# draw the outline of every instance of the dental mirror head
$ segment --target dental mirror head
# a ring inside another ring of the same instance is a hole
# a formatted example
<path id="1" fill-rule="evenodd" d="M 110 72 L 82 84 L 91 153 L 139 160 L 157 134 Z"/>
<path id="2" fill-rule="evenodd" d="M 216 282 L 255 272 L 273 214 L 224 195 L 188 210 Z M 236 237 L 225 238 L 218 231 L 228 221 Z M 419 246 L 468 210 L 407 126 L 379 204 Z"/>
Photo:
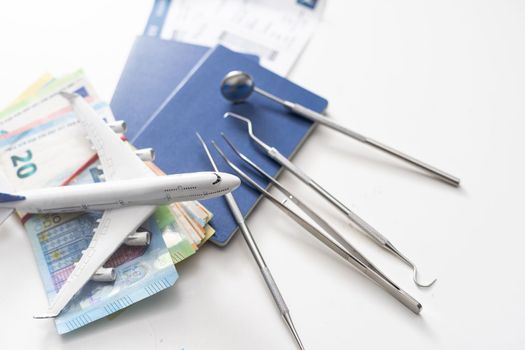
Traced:
<path id="1" fill-rule="evenodd" d="M 234 103 L 238 103 L 243 102 L 251 95 L 254 90 L 255 86 L 254 82 L 251 76 L 245 72 L 239 71 L 231 71 L 222 79 L 220 90 L 223 97 L 230 101 Z"/>

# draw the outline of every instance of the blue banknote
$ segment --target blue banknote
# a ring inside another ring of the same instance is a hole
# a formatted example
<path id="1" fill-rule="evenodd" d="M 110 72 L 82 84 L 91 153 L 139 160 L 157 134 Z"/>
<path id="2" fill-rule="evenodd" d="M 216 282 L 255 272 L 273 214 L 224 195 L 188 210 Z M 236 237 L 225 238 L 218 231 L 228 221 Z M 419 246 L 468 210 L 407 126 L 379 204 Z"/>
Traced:
<path id="1" fill-rule="evenodd" d="M 56 327 L 59 334 L 64 334 L 122 309 L 173 285 L 177 279 L 178 275 L 156 220 L 153 216 L 141 226 L 152 233 L 151 245 L 144 247 L 133 247 L 122 245 L 103 266 L 115 268 L 117 281 L 111 283 L 89 281 L 55 320 Z M 36 258 L 48 299 L 51 302 L 74 268 L 74 263 L 78 261 L 92 238 L 97 219 L 101 216 L 101 213 L 85 213 L 34 215 L 25 220 L 24 224 Z M 99 173 L 96 162 L 76 178 L 75 183 L 97 182 Z"/>

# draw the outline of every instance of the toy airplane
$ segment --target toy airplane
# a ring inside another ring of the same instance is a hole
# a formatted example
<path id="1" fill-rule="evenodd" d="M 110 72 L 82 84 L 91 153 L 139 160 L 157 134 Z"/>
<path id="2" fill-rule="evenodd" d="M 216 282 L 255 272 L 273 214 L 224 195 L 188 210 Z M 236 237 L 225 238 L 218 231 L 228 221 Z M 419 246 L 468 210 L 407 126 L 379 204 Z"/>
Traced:
<path id="1" fill-rule="evenodd" d="M 106 182 L 82 185 L 38 189 L 12 194 L 0 192 L 0 224 L 15 210 L 31 213 L 45 213 L 91 211 L 104 211 L 91 242 L 65 283 L 62 287 L 44 315 L 35 316 L 35 318 L 52 318 L 58 316 L 73 297 L 92 277 L 98 274 L 107 275 L 102 266 L 113 253 L 128 239 L 137 240 L 145 244 L 150 240 L 144 236 L 150 233 L 136 231 L 143 222 L 153 213 L 157 206 L 173 202 L 211 198 L 229 193 L 240 185 L 240 180 L 231 174 L 214 172 L 205 172 L 160 176 L 155 175 L 148 167 L 95 112 L 83 98 L 76 94 L 61 92 L 62 96 L 68 99 L 99 156 Z"/>

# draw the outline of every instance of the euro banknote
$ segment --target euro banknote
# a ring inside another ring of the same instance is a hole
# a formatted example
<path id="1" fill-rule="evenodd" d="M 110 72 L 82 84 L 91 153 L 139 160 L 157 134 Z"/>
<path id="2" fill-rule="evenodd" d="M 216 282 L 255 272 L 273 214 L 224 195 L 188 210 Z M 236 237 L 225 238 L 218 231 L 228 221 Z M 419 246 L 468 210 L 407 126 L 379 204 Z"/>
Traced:
<path id="1" fill-rule="evenodd" d="M 94 154 L 68 106 L 48 90 L 37 98 L 32 96 L 18 103 L 18 108 L 13 109 L 0 121 L 3 132 L 0 144 L 2 151 L 2 169 L 16 189 L 62 185 L 65 177 L 75 183 L 99 182 L 98 164 L 94 163 L 72 179 L 69 175 Z M 115 312 L 174 284 L 178 276 L 155 219 L 151 218 L 142 226 L 153 234 L 149 247 L 134 247 L 122 246 L 104 265 L 115 268 L 116 282 L 109 284 L 88 282 L 55 320 L 58 333 L 63 334 Z M 90 243 L 99 213 L 78 213 L 74 214 L 34 215 L 25 217 L 23 221 L 33 249 L 48 298 L 51 302 L 74 268 L 75 263 Z M 59 90 L 68 88 L 92 98 L 91 104 L 105 120 L 113 120 L 108 106 L 97 99 L 81 75 L 74 75 L 62 83 L 54 83 Z"/>
<path id="2" fill-rule="evenodd" d="M 62 90 L 74 91 L 84 96 L 102 118 L 109 121 L 114 119 L 108 105 L 100 100 L 80 70 L 62 79 L 51 78 L 46 82 L 42 79 L 31 87 L 13 103 L 0 113 L 0 167 L 13 186 L 19 190 L 24 189 L 101 181 L 95 153 L 66 101 L 55 93 Z M 106 266 L 114 267 L 118 277 L 114 284 L 88 283 L 55 321 L 59 333 L 65 333 L 119 310 L 172 285 L 178 277 L 172 262 L 179 262 L 195 253 L 199 246 L 214 232 L 207 223 L 212 215 L 196 201 L 159 208 L 143 227 L 153 233 L 151 244 L 148 248 L 123 246 L 106 262 Z M 100 214 L 92 213 L 63 214 L 23 216 L 23 220 L 34 252 L 49 301 L 54 297 L 71 272 L 91 239 L 96 220 Z M 159 169 L 149 164 L 157 173 L 161 174 Z"/>
<path id="3" fill-rule="evenodd" d="M 151 232 L 151 241 L 148 247 L 135 247 L 122 245 L 103 266 L 114 268 L 117 278 L 113 283 L 88 282 L 54 321 L 59 334 L 64 334 L 122 309 L 173 285 L 178 276 L 154 215 L 142 225 L 142 229 Z M 33 215 L 24 220 L 24 226 L 27 230 L 48 299 L 52 301 L 74 268 L 75 262 L 79 260 L 83 250 L 87 248 L 96 227 L 96 221 L 102 213 L 85 212 L 87 213 Z M 77 183 L 99 182 L 99 174 L 96 163 L 78 176 Z"/>
<path id="4" fill-rule="evenodd" d="M 26 94 L 18 98 L 17 108 L 9 107 L 7 111 L 0 112 L 0 167 L 9 181 L 15 189 L 27 189 L 61 185 L 73 173 L 96 155 L 66 100 L 56 94 L 62 90 L 76 91 L 85 97 L 103 119 L 110 121 L 114 119 L 108 104 L 100 100 L 82 72 L 78 71 L 60 79 L 50 79 L 46 83 L 42 77 L 27 91 L 34 90 L 34 85 L 43 87 L 36 95 Z M 170 251 L 177 262 L 193 254 L 196 250 L 214 231 L 207 223 L 213 215 L 197 202 L 186 202 L 171 206 L 172 215 L 180 218 L 176 232 L 182 236 L 183 244 L 169 245 Z M 188 239 L 191 243 L 191 249 L 186 249 Z M 170 244 L 175 240 L 169 239 Z M 171 217 L 171 222 L 176 218 Z M 163 173 L 158 170 L 159 175 Z"/>

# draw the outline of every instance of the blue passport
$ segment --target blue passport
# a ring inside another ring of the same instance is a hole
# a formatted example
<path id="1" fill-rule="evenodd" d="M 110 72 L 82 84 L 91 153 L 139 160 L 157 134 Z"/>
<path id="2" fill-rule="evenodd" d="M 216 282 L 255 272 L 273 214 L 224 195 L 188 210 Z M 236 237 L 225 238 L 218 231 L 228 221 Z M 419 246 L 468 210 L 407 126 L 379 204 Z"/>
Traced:
<path id="1" fill-rule="evenodd" d="M 172 41 L 163 40 L 156 38 L 144 36 L 138 36 L 135 40 L 120 78 L 110 104 L 114 115 L 119 119 L 125 120 L 128 128 L 126 134 L 129 139 L 133 139 L 149 117 L 153 114 L 205 53 L 209 50 L 209 48 Z"/>
<path id="2" fill-rule="evenodd" d="M 138 132 L 149 118 L 163 103 L 210 48 L 168 40 L 164 40 L 146 36 L 138 36 L 135 40 L 116 88 L 110 104 L 115 117 L 126 121 L 127 125 L 126 135 L 130 140 L 135 138 Z M 253 55 L 245 55 L 251 59 L 258 62 L 258 57 Z"/>
<path id="3" fill-rule="evenodd" d="M 215 140 L 237 164 L 242 164 L 235 157 L 221 138 L 220 132 L 224 132 L 241 151 L 261 166 L 272 175 L 277 175 L 280 169 L 279 165 L 266 156 L 248 137 L 246 125 L 235 119 L 223 119 L 224 113 L 230 111 L 249 117 L 253 123 L 254 131 L 259 138 L 278 149 L 287 157 L 291 157 L 312 129 L 312 123 L 289 112 L 281 106 L 255 93 L 246 103 L 234 105 L 223 98 L 220 92 L 220 84 L 224 76 L 232 70 L 241 70 L 250 74 L 259 87 L 285 99 L 299 103 L 318 112 L 324 111 L 327 105 L 326 100 L 278 75 L 260 66 L 255 60 L 221 46 L 217 46 L 207 52 L 173 90 L 164 102 L 159 103 L 160 97 L 156 95 L 158 90 L 151 85 L 151 91 L 126 97 L 127 103 L 114 110 L 116 116 L 127 120 L 136 116 L 134 111 L 144 111 L 152 108 L 153 104 L 158 104 L 157 110 L 148 118 L 144 118 L 147 113 L 137 116 L 141 122 L 131 122 L 128 136 L 136 147 L 153 147 L 156 152 L 156 163 L 165 173 L 175 173 L 201 171 L 210 171 L 212 168 L 195 134 L 198 131 L 206 141 Z M 236 231 L 237 226 L 223 198 L 215 198 L 202 203 L 214 213 L 212 224 L 216 231 L 211 241 L 219 245 L 226 245 Z M 146 74 L 156 75 L 156 84 L 163 87 L 171 77 L 180 75 L 181 66 L 177 64 L 150 65 L 139 72 L 147 80 L 151 79 Z M 259 194 L 245 184 L 232 193 L 245 216 L 251 212 L 259 198 Z M 233 172 L 220 158 L 215 149 L 210 149 L 218 165 L 220 171 Z M 122 105 L 122 88 L 120 83 L 116 95 Z M 137 76 L 132 79 L 135 84 L 141 84 L 141 78 Z M 257 178 L 264 187 L 269 184 L 265 181 Z M 115 108 L 115 97 L 111 107 Z M 143 125 L 137 132 L 138 124 Z M 133 87 L 129 90 L 137 92 Z M 147 100 L 154 99 L 154 103 Z"/>

